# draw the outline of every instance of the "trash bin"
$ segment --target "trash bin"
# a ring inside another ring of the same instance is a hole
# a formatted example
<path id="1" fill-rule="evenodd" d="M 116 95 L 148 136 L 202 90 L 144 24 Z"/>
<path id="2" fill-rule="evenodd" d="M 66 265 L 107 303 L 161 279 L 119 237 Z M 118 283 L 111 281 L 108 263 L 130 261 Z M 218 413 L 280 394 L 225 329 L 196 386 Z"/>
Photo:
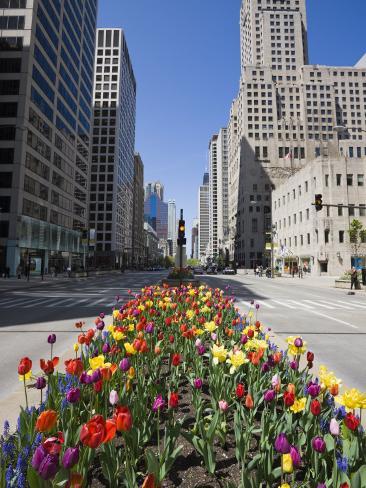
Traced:
<path id="1" fill-rule="evenodd" d="M 362 270 L 362 283 L 365 287 L 366 285 L 366 267 L 363 267 Z"/>

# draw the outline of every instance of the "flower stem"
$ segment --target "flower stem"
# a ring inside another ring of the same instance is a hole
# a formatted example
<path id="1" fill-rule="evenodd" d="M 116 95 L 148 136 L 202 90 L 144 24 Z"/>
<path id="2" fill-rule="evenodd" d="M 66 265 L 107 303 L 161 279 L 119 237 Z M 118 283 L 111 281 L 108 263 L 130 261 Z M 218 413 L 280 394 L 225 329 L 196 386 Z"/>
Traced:
<path id="1" fill-rule="evenodd" d="M 23 375 L 24 393 L 25 392 L 26 407 L 28 410 L 28 400 L 26 386 L 26 377 L 27 376 Z"/>

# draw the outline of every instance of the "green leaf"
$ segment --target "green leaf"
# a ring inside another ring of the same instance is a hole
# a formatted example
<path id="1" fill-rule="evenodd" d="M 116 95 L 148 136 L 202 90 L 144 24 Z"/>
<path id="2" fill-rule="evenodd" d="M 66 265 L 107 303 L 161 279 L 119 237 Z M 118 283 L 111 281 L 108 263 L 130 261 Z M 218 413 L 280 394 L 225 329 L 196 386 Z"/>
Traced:
<path id="1" fill-rule="evenodd" d="M 335 446 L 334 439 L 331 434 L 329 434 L 329 433 L 325 435 L 324 438 L 326 445 L 327 452 L 331 452 L 333 451 Z"/>
<path id="2" fill-rule="evenodd" d="M 29 485 L 30 488 L 43 488 L 44 486 L 43 482 L 36 472 L 32 467 L 29 467 L 27 473 L 27 481 Z"/>
<path id="3" fill-rule="evenodd" d="M 351 476 L 351 488 L 359 488 L 365 486 L 366 486 L 366 465 L 364 465 L 355 473 Z"/>

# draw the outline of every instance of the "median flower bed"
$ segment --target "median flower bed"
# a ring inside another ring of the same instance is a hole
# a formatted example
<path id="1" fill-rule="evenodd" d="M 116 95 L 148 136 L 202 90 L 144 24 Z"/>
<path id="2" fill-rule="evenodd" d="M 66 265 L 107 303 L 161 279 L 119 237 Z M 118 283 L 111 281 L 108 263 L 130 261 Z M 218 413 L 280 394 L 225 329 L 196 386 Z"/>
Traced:
<path id="1" fill-rule="evenodd" d="M 246 317 L 239 314 L 233 298 L 216 289 L 148 287 L 124 304 L 115 303 L 112 323 L 101 314 L 89 330 L 82 321 L 74 325 L 79 329 L 78 339 L 68 360 L 62 364 L 54 354 L 57 344 L 55 335 L 49 335 L 50 357 L 40 359 L 41 374 L 36 377 L 32 374 L 33 360 L 23 357 L 19 363 L 18 372 L 26 397 L 30 387 L 39 389 L 39 403 L 21 410 L 16 430 L 6 425 L 0 440 L 0 487 L 78 487 L 91 486 L 156 488 L 160 487 L 290 487 L 341 488 L 366 486 L 366 443 L 361 421 L 362 409 L 366 408 L 366 395 L 354 389 L 341 392 L 339 378 L 322 366 L 317 377 L 311 374 L 314 357 L 301 337 L 288 337 L 288 350 L 282 351 L 270 341 L 268 332 L 259 320 L 259 306 L 254 303 Z"/>

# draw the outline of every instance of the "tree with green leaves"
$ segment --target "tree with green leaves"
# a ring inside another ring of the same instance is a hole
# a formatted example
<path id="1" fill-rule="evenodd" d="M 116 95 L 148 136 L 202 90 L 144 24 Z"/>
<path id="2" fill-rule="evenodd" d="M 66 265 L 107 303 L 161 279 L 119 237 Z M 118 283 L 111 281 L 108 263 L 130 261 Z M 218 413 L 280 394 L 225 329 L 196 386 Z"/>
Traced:
<path id="1" fill-rule="evenodd" d="M 353 257 L 358 257 L 365 254 L 366 234 L 366 230 L 361 222 L 357 219 L 353 219 L 351 223 L 348 232 L 350 241 L 350 245 Z"/>

